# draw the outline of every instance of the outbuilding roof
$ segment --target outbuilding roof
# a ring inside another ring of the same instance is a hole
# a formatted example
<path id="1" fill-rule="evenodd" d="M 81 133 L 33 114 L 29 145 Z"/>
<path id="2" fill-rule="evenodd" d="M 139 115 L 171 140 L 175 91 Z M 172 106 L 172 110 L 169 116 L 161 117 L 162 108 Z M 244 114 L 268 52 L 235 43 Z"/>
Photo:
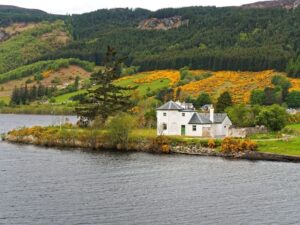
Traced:
<path id="1" fill-rule="evenodd" d="M 194 113 L 192 117 L 189 122 L 189 124 L 212 124 L 212 122 L 210 119 L 210 114 L 208 113 Z M 213 123 L 222 123 L 225 119 L 227 116 L 227 114 L 225 113 L 215 113 L 214 116 L 214 121 Z"/>
<path id="2" fill-rule="evenodd" d="M 172 101 L 170 101 L 166 103 L 165 104 L 158 108 L 156 109 L 159 110 L 183 110 L 184 108 L 176 103 Z"/>

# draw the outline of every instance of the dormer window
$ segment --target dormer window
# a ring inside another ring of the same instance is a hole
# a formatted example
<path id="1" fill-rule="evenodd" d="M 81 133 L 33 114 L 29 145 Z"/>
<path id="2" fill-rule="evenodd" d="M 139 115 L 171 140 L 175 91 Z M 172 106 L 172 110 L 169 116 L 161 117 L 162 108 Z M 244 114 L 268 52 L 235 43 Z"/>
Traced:
<path id="1" fill-rule="evenodd" d="M 182 113 L 182 116 L 185 117 L 185 113 Z"/>
<path id="2" fill-rule="evenodd" d="M 166 117 L 167 115 L 167 113 L 163 113 L 163 116 Z"/>

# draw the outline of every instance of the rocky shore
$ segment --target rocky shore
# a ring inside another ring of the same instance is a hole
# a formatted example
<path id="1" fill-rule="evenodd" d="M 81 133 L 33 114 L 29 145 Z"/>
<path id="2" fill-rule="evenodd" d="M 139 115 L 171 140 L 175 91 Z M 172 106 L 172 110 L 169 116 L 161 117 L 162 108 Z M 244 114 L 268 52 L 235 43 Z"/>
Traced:
<path id="1" fill-rule="evenodd" d="M 94 150 L 110 150 L 115 149 L 125 151 L 127 151 L 157 153 L 181 154 L 202 156 L 213 157 L 219 157 L 227 159 L 247 160 L 258 161 L 270 161 L 287 162 L 300 163 L 300 157 L 295 156 L 291 156 L 281 155 L 251 151 L 240 152 L 227 154 L 221 153 L 217 150 L 201 146 L 202 145 L 184 144 L 171 145 L 166 148 L 162 146 L 158 146 L 152 143 L 146 141 L 142 141 L 138 143 L 128 143 L 126 146 L 118 144 L 116 145 L 106 142 L 107 143 L 99 143 L 83 142 L 78 140 L 70 142 L 68 142 L 57 140 L 57 142 L 49 144 L 49 143 L 39 141 L 37 138 L 32 136 L 16 137 L 12 135 L 2 135 L 2 140 L 12 143 L 29 144 L 42 146 L 49 147 L 72 148 L 76 148 Z"/>

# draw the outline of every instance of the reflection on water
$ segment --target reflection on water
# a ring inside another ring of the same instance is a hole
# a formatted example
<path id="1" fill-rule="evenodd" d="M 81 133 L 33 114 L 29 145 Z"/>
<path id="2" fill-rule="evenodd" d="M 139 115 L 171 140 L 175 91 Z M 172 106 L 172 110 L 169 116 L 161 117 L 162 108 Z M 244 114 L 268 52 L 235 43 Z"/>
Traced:
<path id="1" fill-rule="evenodd" d="M 214 158 L 174 155 L 158 155 L 135 153 L 116 153 L 112 152 L 92 153 L 87 153 L 79 151 L 63 151 L 24 145 L 16 145 L 0 142 L 0 224 L 132 224 L 262 224 L 300 224 L 300 181 L 299 164 L 263 162 L 231 161 Z M 0 121 L 2 132 L 19 126 L 38 124 L 44 125 L 52 123 L 52 118 L 47 116 L 18 116 L 0 115 Z"/>

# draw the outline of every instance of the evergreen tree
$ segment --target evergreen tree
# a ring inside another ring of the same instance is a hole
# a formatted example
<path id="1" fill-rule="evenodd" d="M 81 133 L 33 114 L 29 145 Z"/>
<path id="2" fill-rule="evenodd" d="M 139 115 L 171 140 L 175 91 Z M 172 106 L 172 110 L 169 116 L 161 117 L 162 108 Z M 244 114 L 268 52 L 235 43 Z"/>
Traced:
<path id="1" fill-rule="evenodd" d="M 233 105 L 232 100 L 230 93 L 226 91 L 227 92 L 222 93 L 218 99 L 217 101 L 216 108 L 216 112 L 224 112 L 226 108 L 231 106 Z"/>
<path id="2" fill-rule="evenodd" d="M 86 126 L 92 121 L 99 117 L 103 123 L 110 116 L 122 111 L 125 112 L 133 106 L 131 99 L 131 95 L 127 92 L 135 88 L 126 88 L 115 85 L 113 81 L 117 79 L 121 76 L 121 64 L 123 60 L 116 57 L 116 52 L 112 47 L 108 47 L 106 55 L 106 61 L 104 69 L 101 69 L 91 75 L 91 81 L 97 88 L 89 89 L 84 101 L 82 105 L 76 108 L 76 112 L 80 120 L 80 124 Z"/>

